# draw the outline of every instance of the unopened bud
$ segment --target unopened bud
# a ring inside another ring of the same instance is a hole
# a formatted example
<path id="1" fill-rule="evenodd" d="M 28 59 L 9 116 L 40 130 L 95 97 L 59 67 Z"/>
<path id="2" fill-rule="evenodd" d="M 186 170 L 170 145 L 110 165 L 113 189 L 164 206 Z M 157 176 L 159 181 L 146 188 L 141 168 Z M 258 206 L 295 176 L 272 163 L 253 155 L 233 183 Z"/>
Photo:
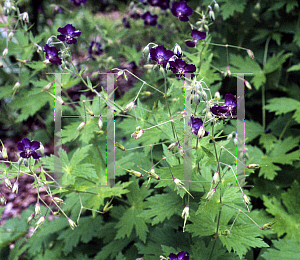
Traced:
<path id="1" fill-rule="evenodd" d="M 198 94 L 196 93 L 195 93 L 191 95 L 192 101 L 194 104 L 199 105 L 200 103 L 200 98 Z"/>
<path id="2" fill-rule="evenodd" d="M 53 200 L 56 202 L 60 204 L 63 203 L 63 200 L 57 197 L 53 197 Z"/>
<path id="3" fill-rule="evenodd" d="M 246 50 L 248 55 L 251 59 L 254 59 L 254 53 L 249 49 Z"/>
<path id="4" fill-rule="evenodd" d="M 178 144 L 178 142 L 173 142 L 175 143 L 171 143 L 168 147 L 167 149 L 170 151 L 174 149 Z"/>
<path id="5" fill-rule="evenodd" d="M 131 169 L 129 172 L 131 174 L 137 177 L 142 177 L 145 176 L 141 173 L 137 171 Z"/>
<path id="6" fill-rule="evenodd" d="M 15 91 L 17 91 L 19 89 L 20 85 L 20 81 L 17 81 L 14 86 L 12 90 Z"/>
<path id="7" fill-rule="evenodd" d="M 7 150 L 6 149 L 1 139 L 0 141 L 1 143 L 3 148 L 2 149 L 1 153 L 3 158 L 6 159 L 8 158 Z"/>
<path id="8" fill-rule="evenodd" d="M 258 1 L 255 6 L 254 9 L 259 11 L 260 9 L 260 1 Z"/>
<path id="9" fill-rule="evenodd" d="M 10 41 L 14 35 L 14 30 L 10 32 L 8 36 L 8 39 L 6 40 Z"/>
<path id="10" fill-rule="evenodd" d="M 36 227 L 34 231 L 36 231 L 36 229 L 43 225 L 45 220 L 45 216 L 42 216 L 38 221 L 36 224 Z"/>
<path id="11" fill-rule="evenodd" d="M 149 50 L 150 52 L 148 45 L 143 49 L 143 57 L 147 57 L 149 54 Z"/>
<path id="12" fill-rule="evenodd" d="M 53 86 L 53 82 L 52 82 L 48 84 L 40 91 L 42 92 L 43 91 L 47 91 Z"/>
<path id="13" fill-rule="evenodd" d="M 124 146 L 119 143 L 116 142 L 115 145 L 117 148 L 123 151 L 125 151 L 126 150 Z"/>
<path id="14" fill-rule="evenodd" d="M 30 22 L 29 21 L 29 17 L 27 12 L 24 12 L 22 15 L 22 20 L 26 23 Z"/>
<path id="15" fill-rule="evenodd" d="M 199 127 L 199 129 L 197 135 L 198 139 L 202 138 L 205 134 L 205 130 L 203 126 Z"/>
<path id="16" fill-rule="evenodd" d="M 250 201 L 247 195 L 245 194 L 243 194 L 243 199 L 245 204 L 248 205 L 250 204 Z"/>
<path id="17" fill-rule="evenodd" d="M 231 75 L 230 66 L 227 66 L 226 69 L 226 71 L 224 75 L 226 78 L 226 76 L 230 77 Z"/>
<path id="18" fill-rule="evenodd" d="M 214 174 L 213 179 L 213 183 L 215 184 L 219 182 L 220 180 L 220 175 L 218 171 L 217 170 Z"/>
<path id="19" fill-rule="evenodd" d="M 184 158 L 184 150 L 182 146 L 180 145 L 178 145 L 179 153 L 182 158 Z"/>
<path id="20" fill-rule="evenodd" d="M 75 227 L 77 227 L 76 223 L 70 219 L 68 217 L 68 221 L 70 226 L 73 231 Z"/>
<path id="21" fill-rule="evenodd" d="M 135 104 L 133 100 L 132 102 L 131 102 L 125 106 L 124 111 L 123 109 L 123 113 L 125 113 L 131 111 L 131 110 L 134 106 Z"/>
<path id="22" fill-rule="evenodd" d="M 144 91 L 140 93 L 141 95 L 146 96 L 150 96 L 153 94 L 149 91 Z"/>
<path id="23" fill-rule="evenodd" d="M 35 208 L 35 215 L 37 215 L 41 214 L 40 203 L 36 203 Z"/>
<path id="24" fill-rule="evenodd" d="M 257 169 L 261 167 L 259 164 L 250 164 L 246 166 L 248 169 Z"/>
<path id="25" fill-rule="evenodd" d="M 150 173 L 149 171 L 149 176 L 157 180 L 160 180 L 160 178 L 155 172 L 154 168 L 151 168 Z"/>
<path id="26" fill-rule="evenodd" d="M 208 6 L 210 9 L 209 13 L 209 17 L 213 22 L 215 19 L 215 17 L 214 12 L 210 6 Z"/>
<path id="27" fill-rule="evenodd" d="M 136 131 L 133 133 L 131 135 L 132 138 L 137 139 L 141 137 L 143 135 L 144 131 L 143 128 L 142 130 Z"/>
<path id="28" fill-rule="evenodd" d="M 212 198 L 216 191 L 216 188 L 212 188 L 208 193 L 206 197 L 207 200 L 210 200 Z"/>
<path id="29" fill-rule="evenodd" d="M 78 132 L 82 131 L 82 130 L 86 124 L 86 122 L 81 122 L 79 126 L 77 127 L 77 131 L 80 131 Z"/>
<path id="30" fill-rule="evenodd" d="M 27 222 L 29 225 L 30 223 L 34 217 L 36 215 L 33 213 L 28 217 Z"/>
<path id="31" fill-rule="evenodd" d="M 251 90 L 252 88 L 250 83 L 246 80 L 244 82 L 247 88 Z"/>
<path id="32" fill-rule="evenodd" d="M 144 67 L 146 69 L 153 69 L 154 67 L 154 65 L 150 64 L 145 64 Z"/>
<path id="33" fill-rule="evenodd" d="M 182 218 L 184 218 L 184 222 L 183 231 L 184 232 L 185 227 L 187 219 L 188 217 L 189 219 L 189 206 L 187 205 L 184 209 L 182 213 Z"/>
<path id="34" fill-rule="evenodd" d="M 19 185 L 17 181 L 16 181 L 13 186 L 12 190 L 12 194 L 13 193 L 17 194 L 18 192 L 18 185 Z"/>
<path id="35" fill-rule="evenodd" d="M 8 48 L 5 48 L 2 55 L 3 55 L 3 58 L 5 58 L 8 53 Z"/>
<path id="36" fill-rule="evenodd" d="M 219 5 L 215 0 L 214 8 L 216 12 L 219 12 Z"/>
<path id="37" fill-rule="evenodd" d="M 219 91 L 216 91 L 214 97 L 215 100 L 220 100 L 220 95 Z"/>
<path id="38" fill-rule="evenodd" d="M 10 189 L 12 188 L 12 185 L 10 181 L 6 176 L 5 179 L 5 186 Z"/>
<path id="39" fill-rule="evenodd" d="M 101 130 L 103 126 L 103 119 L 100 117 L 98 121 L 98 128 Z"/>
<path id="40" fill-rule="evenodd" d="M 2 193 L 0 193 L 0 203 L 1 205 L 5 205 L 7 201 L 5 195 Z"/>
<path id="41" fill-rule="evenodd" d="M 207 101 L 207 94 L 203 89 L 201 92 L 201 96 L 203 101 Z"/>

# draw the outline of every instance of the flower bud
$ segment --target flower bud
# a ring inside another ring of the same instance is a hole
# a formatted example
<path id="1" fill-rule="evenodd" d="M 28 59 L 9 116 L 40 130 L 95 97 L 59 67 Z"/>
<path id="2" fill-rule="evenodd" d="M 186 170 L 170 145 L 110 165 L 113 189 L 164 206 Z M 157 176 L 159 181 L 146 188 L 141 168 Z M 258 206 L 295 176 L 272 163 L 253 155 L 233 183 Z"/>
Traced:
<path id="1" fill-rule="evenodd" d="M 254 9 L 259 11 L 260 9 L 260 1 L 258 1 L 255 6 Z"/>
<path id="2" fill-rule="evenodd" d="M 19 89 L 20 85 L 20 81 L 17 81 L 14 86 L 12 90 L 15 91 L 17 91 Z"/>
<path id="3" fill-rule="evenodd" d="M 246 50 L 248 55 L 251 59 L 254 59 L 254 53 L 249 49 Z"/>
<path id="4" fill-rule="evenodd" d="M 41 214 L 40 204 L 38 201 L 35 206 L 35 215 L 37 215 Z"/>
<path id="5" fill-rule="evenodd" d="M 179 142 L 173 142 L 175 143 L 171 143 L 168 147 L 167 149 L 170 151 L 174 149 L 176 145 L 177 147 L 178 143 Z"/>
<path id="6" fill-rule="evenodd" d="M 77 131 L 80 131 L 78 132 L 82 131 L 82 130 L 86 124 L 85 120 L 83 123 L 82 121 L 78 127 L 77 126 Z"/>
<path id="7" fill-rule="evenodd" d="M 3 55 L 3 58 L 5 58 L 8 53 L 8 48 L 5 48 L 2 55 Z"/>
<path id="8" fill-rule="evenodd" d="M 143 57 L 147 57 L 149 54 L 150 50 L 148 44 L 143 50 Z"/>
<path id="9" fill-rule="evenodd" d="M 141 173 L 137 171 L 131 169 L 129 172 L 131 174 L 137 177 L 142 177 L 145 176 Z"/>
<path id="10" fill-rule="evenodd" d="M 231 140 L 233 136 L 233 133 L 231 133 L 227 136 L 227 140 Z"/>
<path id="11" fill-rule="evenodd" d="M 185 227 L 187 219 L 188 217 L 189 219 L 189 206 L 187 205 L 184 209 L 182 213 L 182 218 L 184 218 L 184 222 L 183 231 L 184 232 Z"/>
<path id="12" fill-rule="evenodd" d="M 215 100 L 220 100 L 220 95 L 219 91 L 216 91 L 214 97 Z"/>
<path id="13" fill-rule="evenodd" d="M 192 101 L 194 103 L 197 105 L 201 104 L 200 103 L 200 98 L 198 94 L 196 93 L 195 93 L 191 95 Z"/>
<path id="14" fill-rule="evenodd" d="M 230 77 L 231 75 L 230 66 L 227 66 L 226 69 L 226 71 L 224 75 L 226 78 L 226 76 Z"/>
<path id="15" fill-rule="evenodd" d="M 131 110 L 134 106 L 135 105 L 134 101 L 131 101 L 130 103 L 126 105 L 123 111 L 123 113 L 125 113 L 131 111 Z"/>
<path id="16" fill-rule="evenodd" d="M 180 58 L 182 55 L 182 51 L 180 46 L 178 46 L 180 45 L 176 43 L 174 48 L 174 52 L 177 57 Z"/>
<path id="17" fill-rule="evenodd" d="M 6 40 L 10 41 L 14 35 L 14 30 L 10 32 L 8 36 L 8 39 Z"/>
<path id="18" fill-rule="evenodd" d="M 245 204 L 248 205 L 250 204 L 250 201 L 246 194 L 243 194 L 243 199 Z"/>
<path id="19" fill-rule="evenodd" d="M 1 205 L 5 205 L 7 201 L 5 195 L 2 193 L 0 193 L 0 203 Z"/>
<path id="20" fill-rule="evenodd" d="M 252 88 L 250 84 L 246 79 L 244 82 L 247 88 L 251 90 Z"/>
<path id="21" fill-rule="evenodd" d="M 153 69 L 154 65 L 150 64 L 145 64 L 143 67 L 146 69 Z"/>
<path id="22" fill-rule="evenodd" d="M 214 3 L 215 1 L 214 5 L 214 9 L 218 12 L 219 12 L 219 5 L 215 0 Z"/>
<path id="23" fill-rule="evenodd" d="M 36 224 L 36 227 L 34 231 L 35 232 L 37 228 L 41 227 L 44 223 L 45 220 L 45 216 L 42 216 L 38 221 Z"/>
<path id="24" fill-rule="evenodd" d="M 133 139 L 138 139 L 139 138 L 143 135 L 144 131 L 143 129 L 139 131 L 135 131 L 135 132 L 131 134 L 131 137 L 135 138 Z"/>
<path id="25" fill-rule="evenodd" d="M 207 94 L 203 89 L 200 94 L 202 98 L 203 101 L 207 101 Z"/>
<path id="26" fill-rule="evenodd" d="M 215 184 L 219 182 L 220 180 L 220 175 L 218 171 L 217 170 L 214 174 L 213 179 L 213 183 Z"/>
<path id="27" fill-rule="evenodd" d="M 60 204 L 63 203 L 63 200 L 57 197 L 53 197 L 53 200 L 56 202 Z"/>
<path id="28" fill-rule="evenodd" d="M 57 211 L 53 212 L 53 215 L 56 216 L 60 216 L 60 214 L 61 216 L 60 211 Z"/>
<path id="29" fill-rule="evenodd" d="M 14 11 L 13 6 L 10 0 L 6 0 L 3 7 L 3 12 L 4 16 L 9 16 L 11 13 L 12 15 L 13 9 Z"/>
<path id="30" fill-rule="evenodd" d="M 17 181 L 16 181 L 13 186 L 12 190 L 12 194 L 13 193 L 17 194 L 18 192 L 18 185 L 19 185 Z"/>
<path id="31" fill-rule="evenodd" d="M 7 150 L 6 149 L 1 139 L 0 141 L 1 142 L 3 149 L 2 147 L 2 151 L 0 153 L 1 153 L 3 158 L 6 159 L 8 158 Z"/>
<path id="32" fill-rule="evenodd" d="M 160 178 L 155 172 L 154 168 L 151 168 L 149 174 L 149 176 L 157 180 L 160 180 Z"/>
<path id="33" fill-rule="evenodd" d="M 103 119 L 100 117 L 98 121 L 98 128 L 101 130 L 103 126 Z"/>
<path id="34" fill-rule="evenodd" d="M 248 169 L 257 169 L 261 167 L 259 164 L 250 164 L 246 166 Z"/>
<path id="35" fill-rule="evenodd" d="M 205 134 L 205 130 L 203 126 L 201 126 L 198 131 L 197 135 L 198 139 L 202 138 Z"/>
<path id="36" fill-rule="evenodd" d="M 68 217 L 68 221 L 70 226 L 73 231 L 75 227 L 77 227 L 76 223 L 70 219 Z"/>
<path id="37" fill-rule="evenodd" d="M 212 6 L 208 6 L 210 9 L 209 13 L 209 17 L 213 22 L 215 19 L 215 17 L 214 12 L 211 7 Z"/>
<path id="38" fill-rule="evenodd" d="M 10 189 L 12 188 L 12 185 L 10 181 L 6 176 L 5 179 L 5 186 Z"/>
<path id="39" fill-rule="evenodd" d="M 182 158 L 184 158 L 184 151 L 182 146 L 180 145 L 178 145 L 179 153 Z"/>
<path id="40" fill-rule="evenodd" d="M 212 198 L 216 191 L 216 188 L 212 188 L 208 193 L 206 197 L 207 200 L 210 200 Z"/>
<path id="41" fill-rule="evenodd" d="M 29 21 L 29 17 L 27 12 L 24 12 L 22 15 L 22 20 L 26 23 L 30 22 Z"/>
<path id="42" fill-rule="evenodd" d="M 52 82 L 48 84 L 41 90 L 41 92 L 46 91 L 47 91 L 53 86 L 53 82 Z"/>
<path id="43" fill-rule="evenodd" d="M 124 146 L 119 143 L 116 142 L 115 145 L 117 148 L 123 151 L 125 151 L 126 150 Z"/>
<path id="44" fill-rule="evenodd" d="M 33 213 L 28 217 L 27 222 L 29 225 L 30 223 L 34 217 L 36 215 Z"/>

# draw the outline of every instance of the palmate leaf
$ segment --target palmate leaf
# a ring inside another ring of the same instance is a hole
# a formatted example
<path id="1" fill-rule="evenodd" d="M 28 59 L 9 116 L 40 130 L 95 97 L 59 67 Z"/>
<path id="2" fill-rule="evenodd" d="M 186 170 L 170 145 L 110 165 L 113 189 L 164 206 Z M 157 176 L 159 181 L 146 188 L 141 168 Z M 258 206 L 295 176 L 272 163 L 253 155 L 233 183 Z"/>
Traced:
<path id="1" fill-rule="evenodd" d="M 130 206 L 125 211 L 120 218 L 118 224 L 115 226 L 118 230 L 115 239 L 120 239 L 131 236 L 134 227 L 135 228 L 136 234 L 143 242 L 145 242 L 148 229 L 145 219 L 138 215 L 143 212 L 143 210 L 149 206 L 149 202 L 145 202 L 144 199 L 150 195 L 151 191 L 143 185 L 142 187 L 139 187 L 137 178 L 133 182 L 128 188 L 131 192 L 126 195 Z"/>
<path id="2" fill-rule="evenodd" d="M 300 212 L 299 206 L 300 202 L 300 186 L 298 182 L 294 180 L 294 182 L 289 190 L 281 195 L 282 199 L 282 203 L 277 199 L 275 197 L 269 198 L 267 196 L 263 196 L 263 200 L 266 207 L 267 207 L 266 211 L 271 214 L 277 219 L 281 219 L 273 226 L 274 231 L 280 236 L 286 233 L 286 238 L 295 241 L 300 242 L 299 230 L 298 228 L 299 224 Z"/>
<path id="3" fill-rule="evenodd" d="M 297 242 L 285 239 L 281 239 L 279 240 L 272 240 L 274 247 L 268 249 L 263 253 L 262 257 L 267 260 L 279 259 L 290 260 L 296 260 L 300 259 L 300 252 L 299 250 L 300 246 L 300 242 Z"/>
<path id="4" fill-rule="evenodd" d="M 219 238 L 224 246 L 226 246 L 227 250 L 230 252 L 232 250 L 239 255 L 241 259 L 247 252 L 251 247 L 256 248 L 269 247 L 269 245 L 264 242 L 259 236 L 261 236 L 262 231 L 257 227 L 252 225 L 248 225 L 242 224 L 244 225 L 234 225 L 232 229 L 230 234 L 226 237 L 227 236 L 219 236 Z"/>

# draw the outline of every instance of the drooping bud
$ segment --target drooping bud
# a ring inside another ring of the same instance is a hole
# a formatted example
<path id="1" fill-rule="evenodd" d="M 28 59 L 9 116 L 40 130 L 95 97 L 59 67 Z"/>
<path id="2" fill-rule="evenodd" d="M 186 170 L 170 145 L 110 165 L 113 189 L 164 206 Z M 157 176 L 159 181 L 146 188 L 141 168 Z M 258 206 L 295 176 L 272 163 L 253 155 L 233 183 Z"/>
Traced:
<path id="1" fill-rule="evenodd" d="M 117 148 L 123 151 L 127 150 L 126 149 L 124 146 L 119 143 L 116 142 L 115 145 Z"/>
<path id="2" fill-rule="evenodd" d="M 47 91 L 53 86 L 53 82 L 52 82 L 48 84 L 41 90 L 41 92 L 46 91 Z"/>
<path id="3" fill-rule="evenodd" d="M 137 131 L 136 131 L 133 133 L 131 135 L 132 138 L 137 139 L 141 137 L 143 135 L 144 131 L 142 128 L 141 130 Z"/>
<path id="4" fill-rule="evenodd" d="M 209 14 L 209 18 L 213 21 L 215 20 L 215 16 L 213 11 L 210 5 L 207 6 L 210 8 Z"/>
<path id="5" fill-rule="evenodd" d="M 37 228 L 41 227 L 44 223 L 45 219 L 45 216 L 42 216 L 38 221 L 36 224 L 36 226 L 34 232 L 38 229 Z"/>
<path id="6" fill-rule="evenodd" d="M 79 131 L 79 132 L 83 129 L 86 124 L 85 120 L 83 123 L 82 121 L 78 127 L 77 126 L 77 131 Z"/>
<path id="7" fill-rule="evenodd" d="M 137 177 L 142 177 L 145 176 L 141 173 L 137 171 L 131 169 L 129 172 L 131 174 Z"/>
<path id="8" fill-rule="evenodd" d="M 27 12 L 24 12 L 22 15 L 22 20 L 26 23 L 30 22 L 29 21 L 29 17 Z"/>
<path id="9" fill-rule="evenodd" d="M 184 189 L 194 200 L 194 198 L 190 193 L 184 186 L 183 182 L 180 180 L 176 178 L 173 178 L 173 180 L 175 184 L 177 187 L 177 188 L 181 188 Z"/>
<path id="10" fill-rule="evenodd" d="M 250 84 L 246 79 L 244 82 L 247 88 L 251 90 L 252 88 Z"/>
<path id="11" fill-rule="evenodd" d="M 219 5 L 215 0 L 214 2 L 214 8 L 218 13 L 219 11 Z"/>
<path id="12" fill-rule="evenodd" d="M 5 186 L 10 189 L 12 188 L 12 185 L 10 181 L 6 176 L 5 179 Z"/>
<path id="13" fill-rule="evenodd" d="M 13 186 L 12 190 L 12 194 L 13 193 L 17 194 L 18 192 L 18 185 L 19 185 L 17 181 L 16 181 Z"/>
<path id="14" fill-rule="evenodd" d="M 263 166 L 268 166 L 266 165 L 252 164 L 250 164 L 246 166 L 248 169 L 257 169 Z"/>
<path id="15" fill-rule="evenodd" d="M 149 174 L 149 176 L 157 180 L 160 180 L 160 178 L 155 172 L 154 168 L 151 168 Z"/>
<path id="16" fill-rule="evenodd" d="M 219 91 L 216 91 L 214 97 L 215 100 L 220 100 L 220 95 Z"/>
<path id="17" fill-rule="evenodd" d="M 182 158 L 184 158 L 184 154 L 185 154 L 182 146 L 180 145 L 178 145 L 179 153 Z"/>
<path id="18" fill-rule="evenodd" d="M 8 48 L 5 48 L 2 55 L 3 55 L 3 58 L 5 58 L 8 53 Z"/>
<path id="19" fill-rule="evenodd" d="M 143 57 L 147 57 L 149 54 L 150 50 L 148 44 L 143 50 Z"/>
<path id="20" fill-rule="evenodd" d="M 210 200 L 212 198 L 216 191 L 216 188 L 212 188 L 208 193 L 206 197 L 207 200 Z"/>
<path id="21" fill-rule="evenodd" d="M 249 205 L 250 203 L 250 201 L 247 195 L 243 193 L 242 197 L 243 195 L 243 198 L 245 205 Z"/>
<path id="22" fill-rule="evenodd" d="M 10 41 L 14 35 L 15 30 L 14 32 L 14 30 L 10 32 L 8 36 L 8 39 L 6 40 Z"/>
<path id="23" fill-rule="evenodd" d="M 2 193 L 0 193 L 0 203 L 1 205 L 5 205 L 7 201 L 5 195 Z"/>
<path id="24" fill-rule="evenodd" d="M 103 119 L 100 117 L 98 121 L 98 126 L 100 130 L 102 129 L 103 125 Z"/>
<path id="25" fill-rule="evenodd" d="M 189 206 L 187 205 L 184 209 L 182 213 L 182 218 L 184 218 L 184 222 L 183 231 L 184 232 L 185 227 L 187 219 L 188 217 L 189 219 Z"/>
<path id="26" fill-rule="evenodd" d="M 202 138 L 205 134 L 205 130 L 203 126 L 201 126 L 198 131 L 197 135 L 198 139 Z"/>
<path id="27" fill-rule="evenodd" d="M 63 203 L 63 200 L 62 199 L 57 197 L 53 197 L 53 200 L 58 203 L 61 204 Z"/>
<path id="28" fill-rule="evenodd" d="M 173 142 L 175 143 L 171 143 L 168 147 L 167 149 L 170 151 L 174 149 L 178 144 L 178 142 Z"/>
<path id="29" fill-rule="evenodd" d="M 40 204 L 38 201 L 35 206 L 35 215 L 37 215 L 41 214 Z"/>
<path id="30" fill-rule="evenodd" d="M 220 180 L 220 175 L 218 171 L 217 170 L 214 174 L 213 179 L 213 183 L 215 184 L 219 182 Z"/>
<path id="31" fill-rule="evenodd" d="M 134 106 L 135 104 L 134 100 L 133 102 L 132 100 L 130 103 L 126 105 L 123 111 L 123 113 L 130 112 Z"/>
<path id="32" fill-rule="evenodd" d="M 17 81 L 14 86 L 12 90 L 14 91 L 14 92 L 18 90 L 20 86 L 20 81 Z"/>
<path id="33" fill-rule="evenodd" d="M 34 217 L 36 215 L 33 213 L 28 217 L 27 222 L 29 225 L 30 223 Z"/>
<path id="34" fill-rule="evenodd" d="M 254 53 L 249 49 L 246 50 L 248 55 L 251 59 L 254 59 Z"/>
<path id="35" fill-rule="evenodd" d="M 191 96 L 192 102 L 196 104 L 197 105 L 201 104 L 200 103 L 200 98 L 198 94 L 199 93 L 193 93 Z"/>
<path id="36" fill-rule="evenodd" d="M 7 150 L 6 149 L 1 139 L 0 141 L 2 145 L 2 151 L 0 153 L 1 153 L 3 158 L 6 159 L 8 158 Z"/>
<path id="37" fill-rule="evenodd" d="M 203 101 L 207 101 L 207 94 L 203 89 L 200 94 L 202 98 Z"/>
<path id="38" fill-rule="evenodd" d="M 70 226 L 73 231 L 75 227 L 77 227 L 76 223 L 70 219 L 68 217 L 68 221 Z"/>
<path id="39" fill-rule="evenodd" d="M 224 75 L 226 78 L 226 76 L 230 77 L 231 75 L 230 66 L 227 66 L 226 69 L 226 71 Z"/>

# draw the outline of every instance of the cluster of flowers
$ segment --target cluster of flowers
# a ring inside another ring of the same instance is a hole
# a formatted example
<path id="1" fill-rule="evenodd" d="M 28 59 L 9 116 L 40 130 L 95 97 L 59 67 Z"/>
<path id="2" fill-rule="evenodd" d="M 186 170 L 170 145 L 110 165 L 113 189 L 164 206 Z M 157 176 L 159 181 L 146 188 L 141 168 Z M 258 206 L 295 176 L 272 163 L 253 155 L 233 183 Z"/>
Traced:
<path id="1" fill-rule="evenodd" d="M 181 21 L 186 22 L 190 19 L 188 17 L 192 15 L 193 13 L 193 9 L 186 4 L 186 1 L 182 1 L 178 2 L 174 1 L 171 8 L 170 7 L 170 0 L 140 0 L 144 5 L 149 4 L 154 7 L 159 7 L 163 10 L 166 10 L 170 8 L 171 13 L 179 19 Z M 130 15 L 130 18 L 136 19 L 140 18 L 144 20 L 144 25 L 149 26 L 153 26 L 157 25 L 157 23 L 158 15 L 152 15 L 150 11 L 146 11 L 141 17 L 138 13 L 134 13 Z M 125 28 L 130 28 L 130 25 L 127 19 L 128 18 L 123 18 L 123 23 Z M 161 28 L 161 25 L 158 25 L 159 28 Z"/>

